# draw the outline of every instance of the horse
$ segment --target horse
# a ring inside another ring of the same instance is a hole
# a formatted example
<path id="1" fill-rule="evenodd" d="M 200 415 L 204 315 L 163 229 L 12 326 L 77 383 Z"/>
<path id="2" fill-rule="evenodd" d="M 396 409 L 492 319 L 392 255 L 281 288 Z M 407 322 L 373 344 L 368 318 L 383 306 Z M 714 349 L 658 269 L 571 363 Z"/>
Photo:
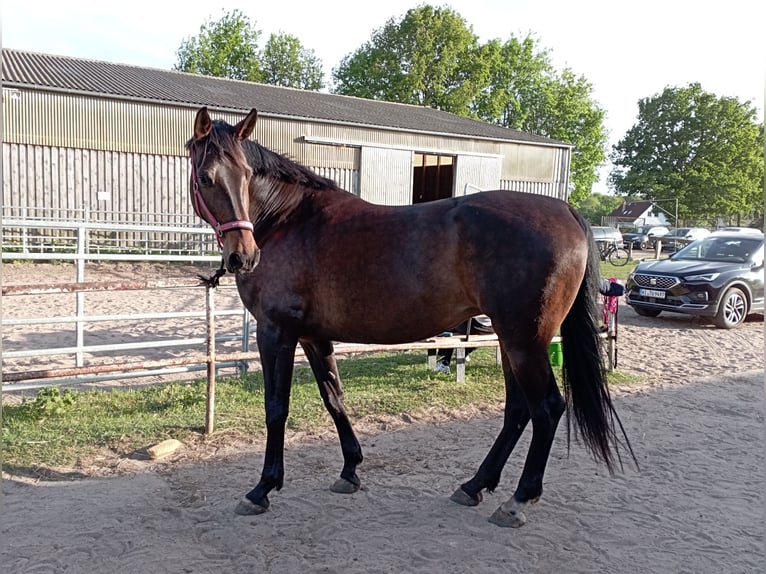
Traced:
<path id="1" fill-rule="evenodd" d="M 526 523 L 525 506 L 540 499 L 546 465 L 559 420 L 566 411 L 568 445 L 570 436 L 570 412 L 576 420 L 575 435 L 613 473 L 623 442 L 634 455 L 607 388 L 598 317 L 599 256 L 588 224 L 576 210 L 559 199 L 500 189 L 413 205 L 391 206 L 371 204 L 300 164 L 251 140 L 258 117 L 254 108 L 236 125 L 213 119 L 204 106 L 195 115 L 193 135 L 185 145 L 190 157 L 190 192 L 196 213 L 214 227 L 222 253 L 222 272 L 235 273 L 239 297 L 257 321 L 256 332 L 264 383 L 267 436 L 261 479 L 238 503 L 235 513 L 254 516 L 270 509 L 269 493 L 282 488 L 284 477 L 284 441 L 296 347 L 301 344 L 339 437 L 344 462 L 331 492 L 351 494 L 362 486 L 357 470 L 364 457 L 348 416 L 333 346 L 334 342 L 394 344 L 421 340 L 450 329 L 472 316 L 488 315 L 499 340 L 506 396 L 502 429 L 474 476 L 456 489 L 450 500 L 473 507 L 498 486 L 503 468 L 529 421 L 533 433 L 523 469 L 514 494 L 494 511 L 489 521 L 500 526 L 518 527 Z M 549 362 L 548 345 L 560 329 L 563 346 L 563 397 Z"/>

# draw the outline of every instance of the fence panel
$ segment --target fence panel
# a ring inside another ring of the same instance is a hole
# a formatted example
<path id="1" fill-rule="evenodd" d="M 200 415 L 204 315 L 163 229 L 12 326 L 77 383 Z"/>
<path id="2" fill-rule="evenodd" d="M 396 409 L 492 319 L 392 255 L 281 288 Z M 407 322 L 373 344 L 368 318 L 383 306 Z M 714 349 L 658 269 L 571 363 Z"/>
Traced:
<path id="1" fill-rule="evenodd" d="M 207 341 L 204 309 L 185 310 L 174 308 L 184 304 L 196 309 L 204 299 L 202 287 L 190 282 L 157 281 L 151 282 L 85 283 L 86 264 L 101 262 L 220 263 L 220 255 L 211 229 L 184 226 L 105 223 L 87 221 L 87 212 L 72 220 L 59 219 L 60 210 L 44 211 L 45 218 L 7 217 L 2 220 L 2 259 L 5 264 L 14 261 L 74 262 L 75 275 L 70 282 L 27 285 L 3 285 L 4 311 L 2 322 L 5 343 L 3 355 L 3 391 L 34 388 L 55 382 L 97 382 L 202 370 L 206 361 L 202 355 Z M 223 351 L 250 350 L 250 315 L 241 304 L 232 280 L 223 280 L 218 299 L 227 302 L 214 315 L 218 318 L 220 335 L 215 339 Z M 98 297 L 107 297 L 109 291 L 114 299 L 131 299 L 140 303 L 153 297 L 169 307 L 148 312 L 125 312 L 117 302 L 115 310 L 99 308 Z M 182 333 L 176 336 L 171 332 L 174 327 L 166 327 L 162 337 L 146 336 L 159 331 L 162 324 L 175 325 Z M 246 363 L 229 361 L 217 367 L 244 369 Z M 115 363 L 129 366 L 129 375 L 113 367 Z M 193 359 L 189 361 L 177 359 L 181 349 Z M 109 342 L 98 340 L 102 335 L 111 338 Z M 52 378 L 52 371 L 57 369 L 58 376 Z"/>

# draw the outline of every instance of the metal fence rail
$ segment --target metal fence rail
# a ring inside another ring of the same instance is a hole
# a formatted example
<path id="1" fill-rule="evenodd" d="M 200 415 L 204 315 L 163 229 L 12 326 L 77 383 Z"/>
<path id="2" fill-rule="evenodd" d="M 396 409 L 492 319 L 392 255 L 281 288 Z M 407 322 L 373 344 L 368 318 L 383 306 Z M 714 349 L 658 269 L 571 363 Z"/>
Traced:
<path id="1" fill-rule="evenodd" d="M 27 326 L 54 325 L 61 327 L 72 324 L 75 337 L 74 345 L 38 346 L 3 351 L 3 391 L 31 389 L 51 384 L 98 382 L 180 373 L 205 369 L 205 357 L 190 355 L 191 360 L 165 359 L 135 362 L 111 357 L 127 368 L 85 363 L 85 356 L 121 353 L 125 355 L 150 349 L 198 346 L 202 353 L 208 340 L 208 334 L 201 329 L 197 336 L 167 338 L 161 341 L 147 339 L 120 343 L 85 345 L 85 334 L 93 324 L 120 321 L 141 322 L 147 332 L 151 325 L 164 320 L 205 318 L 206 311 L 188 311 L 86 314 L 86 295 L 98 291 L 161 289 L 197 288 L 203 293 L 203 286 L 156 281 L 149 283 L 103 282 L 85 283 L 86 264 L 96 262 L 219 263 L 221 257 L 211 228 L 165 224 L 149 225 L 89 221 L 87 211 L 62 214 L 55 210 L 35 209 L 35 219 L 5 216 L 2 220 L 2 261 L 74 262 L 76 271 L 71 283 L 19 286 L 3 285 L 2 297 L 18 295 L 45 295 L 71 293 L 75 300 L 75 313 L 32 317 L 3 315 L 2 323 L 4 333 Z M 241 328 L 216 336 L 215 343 L 238 342 L 242 351 L 249 351 L 250 315 L 239 303 L 237 308 L 216 311 L 213 317 L 242 316 Z M 72 363 L 64 369 L 26 369 L 20 373 L 13 365 L 21 359 L 72 355 Z M 218 368 L 247 368 L 244 361 L 230 361 L 217 364 Z M 233 283 L 222 282 L 222 291 L 233 289 Z M 60 219 L 64 215 L 71 219 Z"/>
<path id="2" fill-rule="evenodd" d="M 35 209 L 36 217 L 16 216 L 2 216 L 2 247 L 3 259 L 31 259 L 36 260 L 49 259 L 72 260 L 85 255 L 88 259 L 119 260 L 202 261 L 217 257 L 218 250 L 213 230 L 198 219 L 194 222 L 180 221 L 176 224 L 162 224 L 141 222 L 131 223 L 117 223 L 106 220 L 92 221 L 87 210 L 71 214 L 65 219 L 56 210 L 47 215 Z M 146 219 L 154 219 L 153 214 L 145 214 Z"/>
<path id="3" fill-rule="evenodd" d="M 90 292 L 160 290 L 169 292 L 176 289 L 208 290 L 208 308 L 204 311 L 188 311 L 94 315 L 79 313 L 75 315 L 28 318 L 24 317 L 2 318 L 3 328 L 36 325 L 75 323 L 78 344 L 73 346 L 37 348 L 3 352 L 2 391 L 27 390 L 54 384 L 90 383 L 163 374 L 171 374 L 205 369 L 209 358 L 206 349 L 211 343 L 238 342 L 241 352 L 249 351 L 250 315 L 245 308 L 214 310 L 213 290 L 203 285 L 162 281 L 129 283 L 119 282 L 105 282 L 18 286 L 3 286 L 2 297 L 65 294 L 81 297 Z M 155 321 L 163 319 L 190 319 L 205 318 L 206 328 L 199 336 L 135 342 L 85 345 L 83 336 L 89 324 L 110 321 Z M 95 356 L 97 361 L 99 354 L 133 350 L 198 346 L 199 351 L 188 353 L 184 358 L 132 361 L 124 360 L 119 355 L 116 362 L 96 362 L 85 365 L 84 354 Z M 41 369 L 14 368 L 13 359 L 50 356 L 70 356 L 72 366 Z M 235 315 L 242 318 L 241 327 L 236 332 L 215 336 L 215 318 Z M 240 359 L 216 363 L 216 369 L 236 367 L 242 372 L 246 370 L 246 363 Z M 225 283 L 218 288 L 224 290 L 234 289 L 235 285 Z"/>

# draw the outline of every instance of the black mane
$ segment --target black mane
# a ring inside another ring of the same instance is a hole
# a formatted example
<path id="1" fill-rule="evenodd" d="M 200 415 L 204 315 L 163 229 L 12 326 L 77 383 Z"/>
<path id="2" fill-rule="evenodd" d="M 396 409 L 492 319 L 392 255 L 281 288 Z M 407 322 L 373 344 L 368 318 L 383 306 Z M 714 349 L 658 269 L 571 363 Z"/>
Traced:
<path id="1" fill-rule="evenodd" d="M 313 189 L 337 189 L 337 185 L 333 180 L 320 176 L 308 168 L 282 155 L 272 151 L 251 140 L 246 140 L 241 143 L 243 151 L 248 162 L 255 174 L 274 178 L 285 184 L 297 185 Z"/>

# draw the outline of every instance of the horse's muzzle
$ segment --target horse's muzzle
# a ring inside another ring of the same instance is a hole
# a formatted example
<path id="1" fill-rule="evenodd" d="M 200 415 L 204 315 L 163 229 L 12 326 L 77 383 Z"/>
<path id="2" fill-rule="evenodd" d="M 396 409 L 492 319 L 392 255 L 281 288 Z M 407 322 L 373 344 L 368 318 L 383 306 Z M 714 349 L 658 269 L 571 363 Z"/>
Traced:
<path id="1" fill-rule="evenodd" d="M 248 272 L 255 268 L 259 261 L 260 257 L 260 250 L 256 250 L 250 257 L 238 252 L 231 253 L 225 259 L 225 264 L 228 271 L 232 273 L 239 271 Z"/>
<path id="2" fill-rule="evenodd" d="M 258 264 L 260 257 L 260 250 L 255 241 L 252 234 L 249 230 L 233 230 L 226 233 L 224 237 L 223 254 L 224 263 L 228 272 L 234 273 L 239 271 L 244 272 L 252 271 Z"/>

